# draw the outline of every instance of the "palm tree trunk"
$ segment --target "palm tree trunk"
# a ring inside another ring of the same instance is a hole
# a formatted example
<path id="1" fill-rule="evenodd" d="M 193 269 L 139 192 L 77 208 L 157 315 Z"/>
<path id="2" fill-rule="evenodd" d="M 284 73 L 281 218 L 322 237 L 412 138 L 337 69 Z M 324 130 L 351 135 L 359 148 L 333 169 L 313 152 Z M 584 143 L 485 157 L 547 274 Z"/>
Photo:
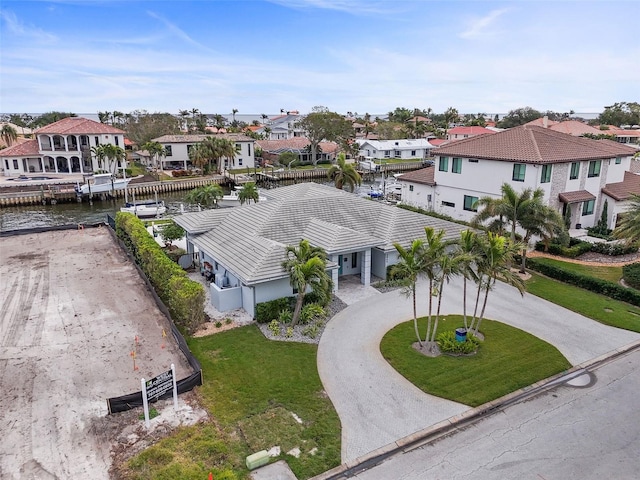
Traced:
<path id="1" fill-rule="evenodd" d="M 465 330 L 468 329 L 467 320 L 466 298 L 467 294 L 467 281 L 466 277 L 464 278 L 463 279 L 463 321 Z"/>
<path id="2" fill-rule="evenodd" d="M 422 348 L 423 345 L 419 334 L 417 319 L 416 297 L 416 287 L 414 282 L 412 295 L 413 303 L 413 304 L 414 327 L 417 339 L 420 347 Z"/>
<path id="3" fill-rule="evenodd" d="M 443 278 L 440 283 L 439 290 L 438 301 L 436 315 L 434 326 L 431 338 L 431 343 L 435 342 L 441 308 L 442 293 L 444 284 L 444 276 L 443 274 Z"/>
<path id="4" fill-rule="evenodd" d="M 482 288 L 482 279 L 483 277 L 481 276 L 478 281 L 478 285 L 475 303 L 473 316 L 469 329 L 473 330 L 475 322 L 476 322 L 480 295 Z"/>
<path id="5" fill-rule="evenodd" d="M 429 279 L 429 289 L 428 294 L 429 298 L 428 307 L 428 315 L 427 330 L 425 338 L 425 342 L 428 342 L 430 337 L 431 327 L 432 305 L 432 281 L 433 280 Z"/>
<path id="6" fill-rule="evenodd" d="M 526 270 L 526 258 L 527 250 L 526 245 L 523 249 L 521 257 L 521 264 L 520 273 L 524 274 Z"/>
<path id="7" fill-rule="evenodd" d="M 481 322 L 484 316 L 485 311 L 489 292 L 491 288 L 491 284 L 490 280 L 489 280 L 485 289 L 485 294 L 482 308 L 476 327 L 475 332 L 476 336 L 477 336 Z"/>
<path id="8" fill-rule="evenodd" d="M 304 292 L 306 290 L 306 286 L 305 284 L 305 288 L 301 290 L 299 294 L 298 295 L 295 307 L 291 324 L 291 327 L 293 327 L 298 323 L 305 295 Z"/>

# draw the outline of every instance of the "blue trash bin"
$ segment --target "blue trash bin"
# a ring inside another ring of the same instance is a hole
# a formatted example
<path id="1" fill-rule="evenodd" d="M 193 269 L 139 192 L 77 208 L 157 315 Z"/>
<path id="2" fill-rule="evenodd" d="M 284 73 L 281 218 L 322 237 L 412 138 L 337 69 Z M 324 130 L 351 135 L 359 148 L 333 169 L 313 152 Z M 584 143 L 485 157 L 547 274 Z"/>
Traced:
<path id="1" fill-rule="evenodd" d="M 456 341 L 461 343 L 466 341 L 467 334 L 467 330 L 464 328 L 457 328 L 455 331 L 455 335 Z"/>

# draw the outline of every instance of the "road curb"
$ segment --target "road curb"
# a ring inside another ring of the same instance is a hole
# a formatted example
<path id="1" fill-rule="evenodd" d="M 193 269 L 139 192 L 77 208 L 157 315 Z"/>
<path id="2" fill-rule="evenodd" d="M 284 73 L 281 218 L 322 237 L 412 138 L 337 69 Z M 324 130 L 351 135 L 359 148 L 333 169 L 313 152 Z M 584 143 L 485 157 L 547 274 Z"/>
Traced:
<path id="1" fill-rule="evenodd" d="M 372 468 L 398 453 L 404 453 L 427 444 L 501 410 L 513 404 L 518 403 L 533 396 L 543 393 L 604 364 L 640 348 L 639 340 L 574 366 L 566 371 L 540 381 L 499 398 L 454 416 L 381 447 L 353 460 L 311 478 L 310 480 L 336 480 L 351 477 L 361 472 Z"/>

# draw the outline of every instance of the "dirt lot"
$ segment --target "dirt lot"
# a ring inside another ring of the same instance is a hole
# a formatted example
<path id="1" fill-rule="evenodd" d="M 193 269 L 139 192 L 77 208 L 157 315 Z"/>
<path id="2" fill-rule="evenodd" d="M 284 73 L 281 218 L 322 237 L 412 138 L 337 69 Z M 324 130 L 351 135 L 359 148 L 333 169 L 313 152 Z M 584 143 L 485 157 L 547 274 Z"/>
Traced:
<path id="1" fill-rule="evenodd" d="M 191 373 L 188 363 L 169 335 L 163 342 L 163 328 L 168 332 L 166 322 L 135 269 L 118 247 L 106 227 L 76 231 L 51 232 L 0 238 L 0 433 L 0 479 L 107 479 L 110 465 L 110 449 L 119 434 L 116 415 L 107 417 L 107 398 L 140 390 L 140 377 L 149 378 L 169 369 L 171 363 L 175 363 L 178 379 Z M 134 371 L 131 354 L 137 335 L 138 341 L 136 360 L 138 370 Z"/>

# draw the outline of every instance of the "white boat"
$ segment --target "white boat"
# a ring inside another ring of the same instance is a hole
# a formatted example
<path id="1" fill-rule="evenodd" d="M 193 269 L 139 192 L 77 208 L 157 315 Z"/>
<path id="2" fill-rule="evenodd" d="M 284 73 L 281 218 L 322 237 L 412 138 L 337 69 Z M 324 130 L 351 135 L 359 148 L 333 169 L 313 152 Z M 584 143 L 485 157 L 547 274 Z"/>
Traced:
<path id="1" fill-rule="evenodd" d="M 222 207 L 232 207 L 241 205 L 239 194 L 243 187 L 242 186 L 238 186 L 231 190 L 229 195 L 225 195 L 218 201 L 218 205 Z M 266 202 L 267 198 L 259 194 L 259 202 Z"/>
<path id="2" fill-rule="evenodd" d="M 124 190 L 128 184 L 133 179 L 129 178 L 115 178 L 111 173 L 106 173 L 104 174 L 96 174 L 89 177 L 85 183 L 81 185 L 77 185 L 76 189 L 77 193 L 83 195 L 105 193 L 111 192 L 113 190 Z"/>
<path id="3" fill-rule="evenodd" d="M 121 212 L 131 213 L 141 218 L 146 217 L 155 217 L 160 216 L 166 213 L 167 209 L 163 200 L 148 200 L 135 202 L 135 198 L 133 202 L 127 202 L 124 207 L 119 208 Z"/>

